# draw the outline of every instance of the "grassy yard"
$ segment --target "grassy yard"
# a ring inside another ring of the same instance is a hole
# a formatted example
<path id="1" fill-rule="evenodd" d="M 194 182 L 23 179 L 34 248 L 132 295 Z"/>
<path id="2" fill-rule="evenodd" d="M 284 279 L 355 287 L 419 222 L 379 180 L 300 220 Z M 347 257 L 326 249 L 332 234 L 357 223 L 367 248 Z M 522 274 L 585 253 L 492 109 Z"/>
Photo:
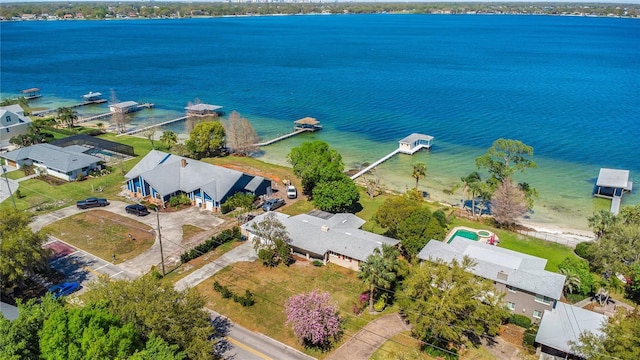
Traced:
<path id="1" fill-rule="evenodd" d="M 155 240 L 155 235 L 150 227 L 131 219 L 103 210 L 92 210 L 80 213 L 58 221 L 45 227 L 44 230 L 54 236 L 79 248 L 95 255 L 105 260 L 112 261 L 112 255 L 116 254 L 116 264 L 133 258 L 151 247 Z"/>
<path id="2" fill-rule="evenodd" d="M 187 224 L 183 224 L 182 227 L 183 236 L 183 240 L 188 239 L 194 236 L 203 232 L 205 232 L 205 230 L 199 227 L 193 225 Z"/>
<path id="3" fill-rule="evenodd" d="M 327 354 L 316 350 L 304 349 L 298 344 L 290 327 L 285 324 L 284 304 L 290 296 L 318 289 L 329 292 L 338 305 L 341 316 L 344 320 L 344 334 L 340 343 L 333 346 L 336 348 L 354 334 L 374 317 L 366 312 L 356 317 L 352 312 L 353 305 L 357 303 L 358 296 L 364 289 L 364 285 L 357 277 L 356 272 L 331 264 L 321 267 L 316 267 L 305 261 L 299 260 L 289 267 L 281 266 L 274 268 L 267 268 L 258 263 L 238 263 L 224 269 L 209 279 L 197 286 L 198 291 L 207 298 L 207 306 L 229 317 L 235 322 L 252 330 L 258 331 L 305 352 L 312 356 L 322 358 Z M 256 303 L 250 307 L 243 307 L 230 299 L 223 299 L 213 288 L 214 279 L 236 293 L 242 295 L 248 290 L 255 294 Z"/>
<path id="4" fill-rule="evenodd" d="M 574 253 L 572 248 L 564 245 L 531 237 L 526 236 L 508 231 L 497 229 L 481 223 L 465 219 L 456 218 L 451 225 L 452 228 L 456 226 L 466 226 L 479 229 L 487 229 L 496 233 L 500 240 L 499 246 L 504 248 L 547 259 L 546 270 L 556 272 L 558 271 L 558 264 L 568 257 L 577 257 Z"/>

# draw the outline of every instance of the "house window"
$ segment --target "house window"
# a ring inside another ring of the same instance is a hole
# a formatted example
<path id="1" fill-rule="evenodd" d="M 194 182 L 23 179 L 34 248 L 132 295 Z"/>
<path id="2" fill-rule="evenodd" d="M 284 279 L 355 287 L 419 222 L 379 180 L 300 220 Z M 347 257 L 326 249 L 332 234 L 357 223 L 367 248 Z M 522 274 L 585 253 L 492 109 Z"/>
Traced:
<path id="1" fill-rule="evenodd" d="M 10 129 L 8 128 L 6 128 L 6 132 L 9 133 L 10 131 Z"/>
<path id="2" fill-rule="evenodd" d="M 537 294 L 535 298 L 535 302 L 541 303 L 547 305 L 551 304 L 552 301 L 553 300 L 545 296 Z"/>
<path id="3" fill-rule="evenodd" d="M 507 304 L 507 308 L 512 311 L 515 311 L 516 306 L 515 303 L 511 302 L 508 302 Z"/>
<path id="4" fill-rule="evenodd" d="M 511 286 L 507 286 L 507 290 L 512 293 L 516 293 L 517 291 L 515 290 L 517 289 Z"/>
<path id="5" fill-rule="evenodd" d="M 6 116 L 6 121 L 7 123 L 11 122 L 11 116 Z"/>
<path id="6" fill-rule="evenodd" d="M 533 317 L 537 319 L 540 319 L 542 316 L 542 312 L 538 310 L 534 310 L 533 313 Z"/>

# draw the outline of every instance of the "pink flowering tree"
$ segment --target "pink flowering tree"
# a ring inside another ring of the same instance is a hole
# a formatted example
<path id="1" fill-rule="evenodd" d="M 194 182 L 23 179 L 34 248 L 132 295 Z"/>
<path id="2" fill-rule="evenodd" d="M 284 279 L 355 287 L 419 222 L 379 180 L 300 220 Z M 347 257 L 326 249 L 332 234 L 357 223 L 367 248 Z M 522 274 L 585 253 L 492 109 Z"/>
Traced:
<path id="1" fill-rule="evenodd" d="M 290 297 L 285 304 L 287 319 L 287 324 L 291 325 L 297 338 L 305 345 L 321 347 L 327 347 L 332 339 L 335 339 L 341 330 L 340 325 L 340 319 L 337 312 L 337 308 L 335 303 L 331 298 L 328 292 L 320 293 L 318 289 L 307 294 L 303 293 Z"/>

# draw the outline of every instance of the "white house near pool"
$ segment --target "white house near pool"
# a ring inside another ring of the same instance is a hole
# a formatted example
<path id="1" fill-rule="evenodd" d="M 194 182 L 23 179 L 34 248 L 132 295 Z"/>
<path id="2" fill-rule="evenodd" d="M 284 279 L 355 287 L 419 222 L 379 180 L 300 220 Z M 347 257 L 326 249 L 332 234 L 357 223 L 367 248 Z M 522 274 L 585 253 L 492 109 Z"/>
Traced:
<path id="1" fill-rule="evenodd" d="M 183 194 L 189 198 L 193 205 L 210 210 L 217 210 L 227 198 L 239 192 L 253 194 L 257 196 L 271 193 L 271 180 L 199 161 L 155 150 L 153 150 L 136 165 L 125 175 L 127 188 L 131 196 L 146 200 L 157 205 L 164 206 L 171 197 Z"/>
<path id="2" fill-rule="evenodd" d="M 399 244 L 398 240 L 371 233 L 359 228 L 366 222 L 355 215 L 346 213 L 332 214 L 316 211 L 312 214 L 303 214 L 291 216 L 277 212 L 273 212 L 284 226 L 289 234 L 292 253 L 310 260 L 319 260 L 325 264 L 330 262 L 354 270 L 359 270 L 360 263 L 373 253 L 375 248 L 381 248 L 383 243 L 394 246 Z M 254 240 L 253 224 L 264 220 L 266 214 L 262 214 L 242 225 L 241 229 L 243 233 L 250 240 Z"/>
<path id="3" fill-rule="evenodd" d="M 513 313 L 527 316 L 535 322 L 541 319 L 546 311 L 552 310 L 561 297 L 565 279 L 564 275 L 544 270 L 548 260 L 537 257 L 455 236 L 448 244 L 433 239 L 421 250 L 418 256 L 421 260 L 431 260 L 440 259 L 448 263 L 455 259 L 460 263 L 466 255 L 470 257 L 477 265 L 470 271 L 477 276 L 493 281 L 496 289 L 506 294 L 503 300 Z"/>
<path id="4" fill-rule="evenodd" d="M 78 145 L 73 145 L 65 147 L 60 147 L 50 144 L 37 144 L 32 146 L 17 149 L 0 155 L 6 161 L 9 166 L 19 169 L 25 166 L 34 166 L 39 171 L 58 178 L 68 181 L 75 180 L 80 175 L 87 176 L 92 170 L 101 170 L 103 161 L 100 157 L 84 154 L 92 149 L 87 147 Z"/>

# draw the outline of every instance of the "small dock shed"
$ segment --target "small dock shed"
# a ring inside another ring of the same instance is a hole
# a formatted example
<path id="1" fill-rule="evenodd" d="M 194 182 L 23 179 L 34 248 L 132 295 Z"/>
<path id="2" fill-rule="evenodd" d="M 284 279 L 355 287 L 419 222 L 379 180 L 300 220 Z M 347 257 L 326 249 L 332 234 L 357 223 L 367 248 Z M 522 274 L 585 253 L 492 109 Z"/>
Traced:
<path id="1" fill-rule="evenodd" d="M 322 125 L 319 125 L 320 122 L 316 119 L 311 117 L 307 117 L 294 121 L 294 130 L 302 130 L 311 131 L 313 132 L 322 129 Z"/>
<path id="2" fill-rule="evenodd" d="M 21 91 L 22 94 L 25 99 L 29 100 L 38 98 L 42 96 L 40 93 L 40 89 L 38 88 L 29 88 L 31 89 L 26 89 Z"/>
<path id="3" fill-rule="evenodd" d="M 117 104 L 112 104 L 109 106 L 110 112 L 115 113 L 122 113 L 124 114 L 137 111 L 139 107 L 139 103 L 132 101 L 124 101 L 126 102 L 115 103 Z"/>
<path id="4" fill-rule="evenodd" d="M 429 149 L 431 148 L 434 137 L 429 135 L 421 134 L 417 133 L 413 133 L 399 141 L 399 151 L 406 154 L 413 154 L 423 148 Z"/>
<path id="5" fill-rule="evenodd" d="M 210 116 L 212 115 L 217 116 L 224 115 L 224 111 L 219 110 L 223 108 L 222 106 L 209 104 L 200 103 L 198 104 L 190 105 L 184 108 L 187 112 L 187 116 Z"/>
<path id="6" fill-rule="evenodd" d="M 81 96 L 84 102 L 95 102 L 103 100 L 105 100 L 100 97 L 103 95 L 99 92 L 91 92 L 90 90 L 90 92 Z"/>
<path id="7" fill-rule="evenodd" d="M 630 174 L 629 170 L 612 169 L 606 168 L 601 168 L 595 186 L 593 195 L 596 196 L 611 199 L 615 197 L 621 197 L 624 193 L 632 190 L 632 181 L 629 180 Z"/>

